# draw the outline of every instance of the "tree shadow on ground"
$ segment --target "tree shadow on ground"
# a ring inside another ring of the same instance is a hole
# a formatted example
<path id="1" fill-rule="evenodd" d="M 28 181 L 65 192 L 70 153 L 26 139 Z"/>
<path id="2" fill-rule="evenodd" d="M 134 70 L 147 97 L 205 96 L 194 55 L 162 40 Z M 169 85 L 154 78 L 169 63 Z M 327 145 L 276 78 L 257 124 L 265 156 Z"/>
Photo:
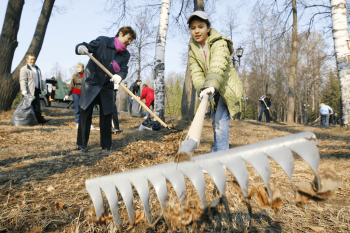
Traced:
<path id="1" fill-rule="evenodd" d="M 282 227 L 280 222 L 274 221 L 271 219 L 265 211 L 260 212 L 252 214 L 251 218 L 248 213 L 239 212 L 235 213 L 231 213 L 228 215 L 225 213 L 216 213 L 215 216 L 209 216 L 205 214 L 200 218 L 196 221 L 194 226 L 198 232 L 230 232 L 234 233 L 247 232 L 271 232 L 282 233 Z M 156 224 L 154 229 L 161 228 L 165 225 L 164 233 L 169 231 L 179 233 L 184 231 L 171 231 L 167 225 L 163 216 Z M 159 232 L 153 230 L 151 226 L 147 230 L 147 232 Z M 235 226 L 231 223 L 234 218 Z M 215 222 L 215 227 L 212 223 L 213 219 Z M 201 230 L 202 226 L 205 230 Z"/>
<path id="2" fill-rule="evenodd" d="M 282 127 L 274 125 L 268 124 L 262 124 L 250 121 L 247 123 L 258 126 L 265 126 L 276 130 L 293 133 L 294 134 L 302 132 L 306 132 L 305 131 L 296 129 L 294 128 L 301 127 L 302 127 L 302 125 L 298 126 L 286 125 L 286 127 Z M 347 142 L 350 141 L 349 137 L 341 136 L 335 136 L 331 134 L 325 132 L 325 133 L 314 132 L 312 131 L 316 136 L 319 139 L 327 138 L 331 138 L 334 140 L 339 141 L 343 141 Z M 326 130 L 328 130 L 328 129 L 323 127 L 317 126 L 313 126 L 315 127 Z M 307 127 L 309 126 L 304 126 Z"/>
<path id="3" fill-rule="evenodd" d="M 57 173 L 64 173 L 67 169 L 84 166 L 91 166 L 93 165 L 105 157 L 108 157 L 110 153 L 122 150 L 126 146 L 130 143 L 141 140 L 148 141 L 160 141 L 164 134 L 168 132 L 168 130 L 164 128 L 159 131 L 138 132 L 138 126 L 128 128 L 133 131 L 130 133 L 122 133 L 125 134 L 117 139 L 112 139 L 112 146 L 113 150 L 110 152 L 106 150 L 102 150 L 99 143 L 92 144 L 88 144 L 88 152 L 75 151 L 75 149 L 69 148 L 62 150 L 49 152 L 43 155 L 38 154 L 30 155 L 22 157 L 0 160 L 0 166 L 8 167 L 12 164 L 18 162 L 27 161 L 32 159 L 36 159 L 64 156 L 63 158 L 54 158 L 50 160 L 40 161 L 34 162 L 28 165 L 4 171 L 0 171 L 0 185 L 6 187 L 11 184 L 13 186 L 20 186 L 24 183 L 34 180 L 43 180 Z"/>

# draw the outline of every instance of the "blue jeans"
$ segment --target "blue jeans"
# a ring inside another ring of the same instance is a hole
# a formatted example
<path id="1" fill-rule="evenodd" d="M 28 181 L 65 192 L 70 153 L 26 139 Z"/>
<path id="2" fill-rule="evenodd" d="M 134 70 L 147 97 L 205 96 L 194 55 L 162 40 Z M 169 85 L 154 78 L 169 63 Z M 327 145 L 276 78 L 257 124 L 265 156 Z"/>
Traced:
<path id="1" fill-rule="evenodd" d="M 152 106 L 152 111 L 154 111 L 154 100 L 153 100 L 149 107 L 150 110 L 151 108 Z M 150 114 L 147 110 L 146 112 L 146 117 L 149 117 L 150 115 Z"/>
<path id="2" fill-rule="evenodd" d="M 329 126 L 329 114 L 324 114 L 326 115 L 321 114 L 321 118 L 322 126 L 330 127 Z"/>
<path id="3" fill-rule="evenodd" d="M 229 129 L 230 115 L 227 106 L 221 96 L 220 95 L 219 100 L 215 112 L 212 112 L 212 121 L 214 136 L 214 147 L 212 148 L 212 152 L 217 152 L 217 151 L 229 149 Z"/>
<path id="4" fill-rule="evenodd" d="M 80 110 L 79 102 L 80 98 L 80 94 L 72 94 L 74 104 L 75 112 L 75 120 L 77 124 L 79 124 Z"/>

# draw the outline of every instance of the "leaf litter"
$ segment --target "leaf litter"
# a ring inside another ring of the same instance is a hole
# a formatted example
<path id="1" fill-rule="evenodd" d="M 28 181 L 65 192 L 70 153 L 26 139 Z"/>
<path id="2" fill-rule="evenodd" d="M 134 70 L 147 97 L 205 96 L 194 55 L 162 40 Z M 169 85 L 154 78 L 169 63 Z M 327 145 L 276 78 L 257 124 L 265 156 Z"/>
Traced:
<path id="1" fill-rule="evenodd" d="M 119 231 L 114 222 L 107 204 L 101 219 L 94 219 L 91 208 L 92 203 L 84 184 L 86 179 L 174 161 L 180 144 L 184 138 L 182 133 L 164 135 L 165 131 L 141 133 L 134 130 L 142 121 L 123 114 L 120 115 L 121 127 L 126 130 L 121 134 L 112 136 L 114 150 L 110 153 L 99 149 L 99 131 L 92 131 L 89 144 L 89 150 L 86 154 L 75 150 L 76 132 L 73 112 L 50 111 L 45 113 L 54 120 L 45 126 L 24 127 L 18 128 L 8 125 L 11 115 L 8 111 L 0 113 L 0 226 L 1 232 L 91 232 Z M 302 159 L 296 158 L 293 179 L 299 188 L 297 194 L 307 194 L 308 199 L 302 199 L 303 208 L 296 208 L 296 202 L 288 178 L 277 164 L 271 161 L 271 182 L 275 188 L 272 200 L 269 200 L 264 184 L 253 168 L 248 165 L 251 203 L 253 210 L 252 219 L 250 219 L 241 191 L 232 174 L 226 171 L 227 181 L 226 194 L 231 214 L 227 214 L 218 196 L 213 194 L 214 185 L 209 175 L 205 175 L 207 184 L 205 195 L 211 205 L 207 218 L 201 206 L 200 200 L 192 184 L 186 179 L 187 190 L 184 210 L 179 204 L 176 193 L 168 182 L 167 208 L 163 214 L 152 186 L 150 200 L 153 219 L 157 219 L 150 231 L 163 232 L 177 230 L 190 232 L 217 231 L 227 230 L 233 228 L 240 231 L 249 231 L 252 227 L 258 231 L 287 231 L 298 232 L 321 229 L 327 232 L 350 230 L 350 207 L 345 203 L 350 203 L 348 181 L 350 164 L 347 158 L 350 151 L 348 147 L 350 133 L 337 127 L 327 130 L 316 127 L 294 126 L 271 124 L 259 124 L 249 121 L 231 121 L 230 147 L 244 145 L 288 135 L 292 132 L 308 130 L 314 131 L 317 135 L 321 157 L 320 170 L 321 189 L 317 191 L 317 181 L 309 182 L 313 175 L 312 171 Z M 119 211 L 122 222 L 122 229 L 127 229 L 133 232 L 143 232 L 151 228 L 144 216 L 144 211 L 136 190 L 133 190 L 136 225 L 131 227 L 122 198 L 119 193 Z M 211 152 L 212 139 L 211 120 L 205 120 L 201 145 L 192 156 Z M 336 167 L 340 181 L 335 185 L 334 173 L 326 173 L 331 165 Z M 179 128 L 185 128 L 189 125 L 178 121 Z M 94 114 L 93 124 L 98 126 L 98 117 Z M 326 199 L 330 193 L 336 198 Z M 323 201 L 311 202 L 316 197 Z"/>

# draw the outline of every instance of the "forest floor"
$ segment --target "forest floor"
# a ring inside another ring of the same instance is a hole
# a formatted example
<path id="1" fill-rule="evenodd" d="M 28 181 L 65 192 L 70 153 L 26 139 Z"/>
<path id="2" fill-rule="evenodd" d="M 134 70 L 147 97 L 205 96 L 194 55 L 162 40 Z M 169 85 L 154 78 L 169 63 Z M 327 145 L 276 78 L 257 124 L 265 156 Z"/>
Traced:
<path id="1" fill-rule="evenodd" d="M 7 232 L 118 232 L 113 220 L 107 217 L 98 224 L 94 221 L 91 199 L 85 187 L 85 181 L 90 178 L 97 177 L 173 161 L 180 143 L 189 127 L 189 122 L 175 121 L 174 125 L 185 132 L 164 136 L 167 130 L 139 132 L 138 127 L 144 119 L 131 117 L 127 114 L 120 114 L 120 127 L 125 132 L 112 135 L 112 152 L 100 150 L 100 132 L 92 129 L 87 152 L 76 151 L 76 131 L 73 111 L 44 110 L 44 116 L 52 119 L 48 124 L 29 127 L 13 127 L 9 123 L 14 110 L 0 113 L 0 233 Z M 257 198 L 251 198 L 251 204 L 253 212 L 251 221 L 243 198 L 232 182 L 234 178 L 230 172 L 226 171 L 227 180 L 226 193 L 231 214 L 227 215 L 224 208 L 220 203 L 215 212 L 207 216 L 202 215 L 202 208 L 197 194 L 192 184 L 186 179 L 187 191 L 187 203 L 197 215 L 191 219 L 182 218 L 181 223 L 167 226 L 162 214 L 159 202 L 153 188 L 151 187 L 150 203 L 153 220 L 158 219 L 152 228 L 143 215 L 143 207 L 134 188 L 134 206 L 138 223 L 131 227 L 124 204 L 119 194 L 119 212 L 121 216 L 123 232 L 278 232 L 350 232 L 350 132 L 338 126 L 327 129 L 317 126 L 308 126 L 297 124 L 290 125 L 279 123 L 259 123 L 255 121 L 230 121 L 230 148 L 254 143 L 305 131 L 312 131 L 317 135 L 320 157 L 319 172 L 334 168 L 340 177 L 341 186 L 333 191 L 333 198 L 320 202 L 310 201 L 301 206 L 297 206 L 289 179 L 277 164 L 271 160 L 271 181 L 280 189 L 283 196 L 283 202 L 277 213 L 268 207 L 259 206 Z M 293 177 L 294 183 L 313 181 L 313 174 L 307 163 L 296 156 Z M 205 119 L 201 143 L 194 156 L 211 152 L 213 137 L 210 119 Z M 171 184 L 167 182 L 168 190 L 166 216 L 170 218 L 178 213 L 178 200 Z M 264 183 L 256 171 L 247 163 L 249 175 L 249 187 L 263 187 Z M 214 185 L 210 176 L 206 174 L 206 200 L 214 200 L 213 191 Z M 93 126 L 98 127 L 99 116 L 94 113 Z M 168 117 L 165 122 L 171 123 Z M 109 209 L 105 209 L 107 216 Z"/>

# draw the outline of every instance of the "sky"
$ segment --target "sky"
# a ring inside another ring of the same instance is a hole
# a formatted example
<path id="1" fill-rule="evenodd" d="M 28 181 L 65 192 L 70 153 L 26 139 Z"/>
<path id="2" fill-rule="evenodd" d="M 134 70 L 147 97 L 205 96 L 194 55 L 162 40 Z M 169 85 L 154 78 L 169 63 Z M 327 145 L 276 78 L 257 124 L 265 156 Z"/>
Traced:
<path id="1" fill-rule="evenodd" d="M 101 0 L 75 0 L 69 2 L 65 13 L 59 13 L 54 10 L 49 22 L 42 48 L 36 63 L 43 73 L 44 78 L 51 78 L 50 72 L 56 62 L 65 70 L 67 75 L 70 75 L 68 70 L 79 62 L 86 64 L 88 60 L 87 56 L 75 54 L 75 46 L 82 42 L 89 42 L 99 36 L 115 36 L 115 31 L 105 29 L 113 23 L 112 18 L 107 13 L 103 12 L 103 5 Z M 29 46 L 32 39 L 41 10 L 42 5 L 40 0 L 27 0 L 24 5 L 17 39 L 19 43 L 15 53 L 12 66 L 13 71 L 22 59 Z M 185 72 L 185 67 L 182 60 L 183 58 L 181 54 L 186 50 L 186 40 L 182 40 L 177 37 L 173 38 L 169 35 L 166 42 L 165 57 L 165 74 L 172 72 Z M 8 1 L 6 0 L 0 0 L 0 27 L 2 28 Z M 215 8 L 219 13 L 225 11 L 221 5 Z M 56 1 L 55 5 L 60 2 Z"/>

